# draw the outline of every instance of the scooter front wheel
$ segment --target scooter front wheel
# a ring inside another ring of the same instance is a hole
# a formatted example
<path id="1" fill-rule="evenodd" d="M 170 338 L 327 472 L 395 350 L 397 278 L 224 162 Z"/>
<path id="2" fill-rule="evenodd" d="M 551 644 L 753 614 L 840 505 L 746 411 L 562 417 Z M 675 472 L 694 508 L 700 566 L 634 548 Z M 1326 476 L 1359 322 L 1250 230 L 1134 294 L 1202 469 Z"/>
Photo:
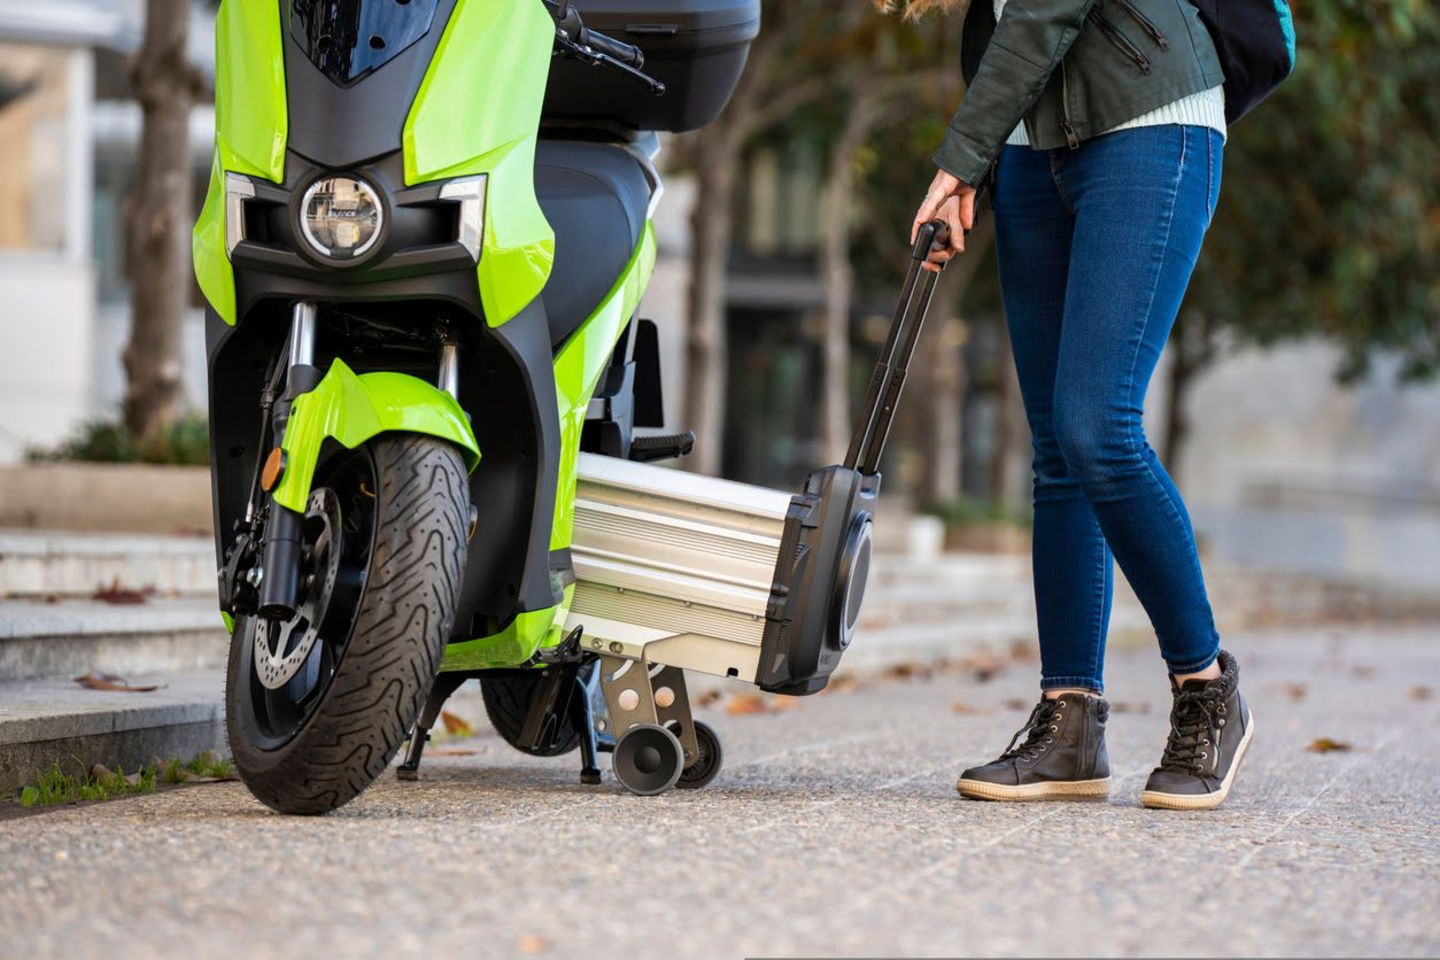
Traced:
<path id="1" fill-rule="evenodd" d="M 240 777 L 258 799 L 276 811 L 294 814 L 325 814 L 354 798 L 383 772 L 414 724 L 435 675 L 453 620 L 466 557 L 467 476 L 458 449 L 432 437 L 390 433 L 321 463 L 305 516 L 298 603 L 294 617 L 284 622 L 247 615 L 236 621 L 227 671 L 226 716 L 228 740 Z"/>

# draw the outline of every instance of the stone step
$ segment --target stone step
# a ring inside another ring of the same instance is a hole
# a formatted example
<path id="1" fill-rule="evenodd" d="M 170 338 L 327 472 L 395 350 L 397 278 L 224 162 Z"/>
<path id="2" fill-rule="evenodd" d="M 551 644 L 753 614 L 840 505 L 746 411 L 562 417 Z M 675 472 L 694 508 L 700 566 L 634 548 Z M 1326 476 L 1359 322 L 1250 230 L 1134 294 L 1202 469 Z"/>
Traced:
<path id="1" fill-rule="evenodd" d="M 95 762 L 132 772 L 152 759 L 189 758 L 205 750 L 225 751 L 223 719 L 223 671 L 215 668 L 188 672 L 134 675 L 127 677 L 134 684 L 158 683 L 162 688 L 147 693 L 100 691 L 83 688 L 67 678 L 0 682 L 0 794 L 12 794 L 56 761 L 70 774 L 83 775 Z"/>
<path id="2" fill-rule="evenodd" d="M 150 590 L 160 594 L 214 594 L 216 589 L 214 544 L 210 538 L 153 536 L 122 534 L 83 534 L 58 531 L 4 530 L 0 532 L 0 597 L 90 596 L 113 585 L 132 590 Z"/>
<path id="3" fill-rule="evenodd" d="M 91 600 L 61 600 L 54 603 L 32 600 L 0 600 L 0 682 L 51 677 L 70 678 L 94 669 L 131 678 L 131 674 L 223 668 L 226 655 L 226 637 L 214 599 L 203 597 L 151 598 L 136 605 L 114 605 Z"/>

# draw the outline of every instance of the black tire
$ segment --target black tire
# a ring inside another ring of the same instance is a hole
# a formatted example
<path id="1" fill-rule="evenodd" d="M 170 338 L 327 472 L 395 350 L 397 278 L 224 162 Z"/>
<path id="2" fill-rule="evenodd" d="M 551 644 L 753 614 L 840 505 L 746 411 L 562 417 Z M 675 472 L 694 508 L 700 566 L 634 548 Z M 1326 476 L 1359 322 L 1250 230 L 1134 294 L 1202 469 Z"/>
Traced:
<path id="1" fill-rule="evenodd" d="M 699 789 L 709 784 L 719 773 L 723 763 L 723 751 L 719 737 L 710 725 L 696 720 L 693 725 L 699 752 L 696 761 L 683 769 L 675 785 L 679 789 Z"/>
<path id="2" fill-rule="evenodd" d="M 553 733 L 550 744 L 541 749 L 531 749 L 519 746 L 518 741 L 533 697 L 540 683 L 541 677 L 536 671 L 533 675 L 481 677 L 480 684 L 487 715 L 496 730 L 509 745 L 530 755 L 544 757 L 562 756 L 579 748 L 580 734 L 575 725 L 573 695 L 568 696 L 566 710 L 558 729 Z"/>
<path id="3" fill-rule="evenodd" d="M 291 730 L 273 719 L 280 711 L 266 711 L 267 693 L 256 680 L 253 646 L 257 618 L 244 618 L 236 624 L 227 673 L 226 707 L 228 740 L 240 778 L 260 801 L 281 813 L 319 815 L 340 807 L 368 787 L 385 769 L 413 727 L 434 678 L 453 623 L 466 553 L 467 477 L 459 452 L 452 445 L 427 436 L 389 433 L 320 465 L 314 487 L 341 486 L 342 470 L 368 471 L 373 483 L 359 482 L 359 495 L 351 494 L 352 513 L 372 522 L 351 540 L 370 542 L 355 564 L 353 597 L 327 659 L 328 675 L 317 667 L 314 685 L 297 704 Z M 314 650 L 331 649 L 320 639 Z"/>

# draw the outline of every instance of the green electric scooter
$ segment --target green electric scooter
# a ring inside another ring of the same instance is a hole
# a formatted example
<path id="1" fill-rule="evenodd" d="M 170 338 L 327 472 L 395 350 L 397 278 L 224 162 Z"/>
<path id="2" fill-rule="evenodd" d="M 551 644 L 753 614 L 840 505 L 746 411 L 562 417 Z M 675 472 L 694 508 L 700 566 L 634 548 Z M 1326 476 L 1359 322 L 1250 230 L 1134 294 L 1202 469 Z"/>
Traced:
<path id="1" fill-rule="evenodd" d="M 637 794 L 705 785 L 721 766 L 719 738 L 690 715 L 684 671 L 738 677 L 780 694 L 821 690 L 854 632 L 868 568 L 878 457 L 930 288 L 911 274 L 908 329 L 893 331 L 848 463 L 817 471 L 797 497 L 649 465 L 688 453 L 695 437 L 643 432 L 663 425 L 657 327 L 636 312 L 655 262 L 656 131 L 688 130 L 713 120 L 731 94 L 759 25 L 759 0 L 224 0 L 217 19 L 217 131 L 213 178 L 194 236 L 195 271 L 207 301 L 214 500 L 221 608 L 231 633 L 226 696 L 228 736 L 239 775 L 258 799 L 284 813 L 323 814 L 355 797 L 379 776 L 409 739 L 400 777 L 414 778 L 439 707 L 464 680 L 479 677 L 489 717 L 508 743 L 537 756 L 580 751 L 584 781 L 599 782 L 598 753 L 612 751 L 615 777 Z"/>

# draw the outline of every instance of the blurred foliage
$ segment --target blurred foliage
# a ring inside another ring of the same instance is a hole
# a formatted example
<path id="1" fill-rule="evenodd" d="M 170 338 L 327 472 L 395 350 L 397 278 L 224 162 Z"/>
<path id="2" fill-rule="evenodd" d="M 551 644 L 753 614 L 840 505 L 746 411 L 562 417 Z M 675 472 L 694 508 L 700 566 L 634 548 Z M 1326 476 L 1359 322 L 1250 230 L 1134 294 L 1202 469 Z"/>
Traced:
<path id="1" fill-rule="evenodd" d="M 209 465 L 209 424 L 203 416 L 189 415 L 158 431 L 152 440 L 140 444 L 123 423 L 112 421 L 93 421 L 82 425 L 70 439 L 51 449 L 33 449 L 27 452 L 27 459 L 32 462 L 53 461 L 77 461 L 119 463 L 142 463 L 168 465 Z"/>
<path id="2" fill-rule="evenodd" d="M 949 530 L 977 526 L 1005 525 L 1028 530 L 1032 524 L 1032 515 L 1028 509 L 1015 509 L 997 501 L 963 497 L 956 499 L 923 503 L 918 509 L 919 513 L 939 518 Z"/>
<path id="3" fill-rule="evenodd" d="M 1346 357 L 1339 372 L 1344 379 L 1363 376 L 1376 352 L 1398 353 L 1405 377 L 1432 376 L 1440 367 L 1440 130 L 1440 100 L 1434 95 L 1440 70 L 1440 7 L 1429 0 L 1308 0 L 1293 7 L 1300 49 L 1295 73 L 1273 97 L 1235 125 L 1227 145 L 1222 199 L 1187 303 L 1214 329 L 1230 329 L 1243 340 L 1268 345 L 1287 338 L 1321 335 L 1340 345 Z"/>

